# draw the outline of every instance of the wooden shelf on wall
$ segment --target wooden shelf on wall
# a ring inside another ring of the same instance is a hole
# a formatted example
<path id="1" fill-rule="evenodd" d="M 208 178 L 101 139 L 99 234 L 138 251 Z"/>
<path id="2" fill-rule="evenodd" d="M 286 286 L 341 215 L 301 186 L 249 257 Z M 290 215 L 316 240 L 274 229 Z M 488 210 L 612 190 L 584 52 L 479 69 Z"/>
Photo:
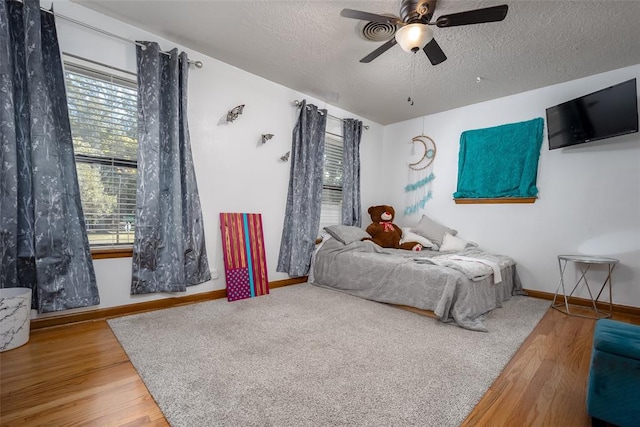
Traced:
<path id="1" fill-rule="evenodd" d="M 454 199 L 456 204 L 502 204 L 525 203 L 534 203 L 538 197 L 504 197 L 502 198 L 458 198 Z"/>

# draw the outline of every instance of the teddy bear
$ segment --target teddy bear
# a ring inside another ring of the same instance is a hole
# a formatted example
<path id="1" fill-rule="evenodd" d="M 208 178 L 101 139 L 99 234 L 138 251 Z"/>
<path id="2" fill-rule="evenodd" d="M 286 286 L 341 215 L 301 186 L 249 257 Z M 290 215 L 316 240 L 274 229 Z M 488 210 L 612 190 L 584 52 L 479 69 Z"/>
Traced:
<path id="1" fill-rule="evenodd" d="M 365 229 L 372 238 L 363 238 L 362 241 L 369 240 L 385 248 L 393 248 L 417 251 L 422 251 L 422 245 L 417 242 L 407 242 L 400 244 L 402 233 L 401 229 L 392 222 L 395 216 L 395 209 L 391 206 L 383 205 L 369 207 L 368 212 L 373 222 Z"/>

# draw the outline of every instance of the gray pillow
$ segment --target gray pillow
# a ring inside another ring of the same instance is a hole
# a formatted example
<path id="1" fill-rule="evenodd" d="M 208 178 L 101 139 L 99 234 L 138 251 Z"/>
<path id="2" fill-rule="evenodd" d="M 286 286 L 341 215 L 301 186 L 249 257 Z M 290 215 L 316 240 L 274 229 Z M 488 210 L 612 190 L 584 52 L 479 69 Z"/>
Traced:
<path id="1" fill-rule="evenodd" d="M 439 246 L 442 246 L 443 240 L 446 233 L 448 233 L 453 236 L 457 235 L 457 230 L 451 229 L 440 224 L 424 215 L 420 221 L 411 231 L 424 237 L 428 239 Z"/>
<path id="2" fill-rule="evenodd" d="M 360 228 L 355 226 L 339 225 L 334 225 L 323 228 L 328 233 L 334 238 L 345 244 L 349 244 L 355 241 L 359 241 L 365 237 L 371 237 L 366 231 Z"/>

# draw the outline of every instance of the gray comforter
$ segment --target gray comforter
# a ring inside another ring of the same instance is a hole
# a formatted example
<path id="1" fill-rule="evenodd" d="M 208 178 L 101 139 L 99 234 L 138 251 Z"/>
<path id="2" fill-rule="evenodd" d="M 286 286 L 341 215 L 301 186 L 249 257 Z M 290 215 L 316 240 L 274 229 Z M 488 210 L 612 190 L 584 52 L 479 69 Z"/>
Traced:
<path id="1" fill-rule="evenodd" d="M 313 270 L 309 280 L 315 285 L 338 290 L 360 297 L 380 302 L 409 306 L 432 311 L 444 322 L 455 321 L 459 326 L 476 331 L 487 331 L 482 321 L 486 314 L 510 298 L 512 294 L 522 293 L 521 283 L 517 274 L 515 262 L 510 257 L 487 253 L 475 247 L 456 252 L 456 255 L 489 261 L 498 265 L 502 276 L 502 282 L 494 284 L 492 267 L 479 263 L 470 269 L 473 263 L 456 261 L 449 253 L 430 251 L 415 252 L 391 249 L 384 249 L 369 241 L 357 241 L 346 245 L 334 239 L 328 239 L 314 255 Z"/>

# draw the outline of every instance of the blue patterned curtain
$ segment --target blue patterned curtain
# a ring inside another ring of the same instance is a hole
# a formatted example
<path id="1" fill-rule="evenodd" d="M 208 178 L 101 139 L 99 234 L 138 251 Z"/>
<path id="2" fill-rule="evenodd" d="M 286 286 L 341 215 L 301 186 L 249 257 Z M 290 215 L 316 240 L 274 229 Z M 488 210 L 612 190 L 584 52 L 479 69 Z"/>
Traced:
<path id="1" fill-rule="evenodd" d="M 187 117 L 187 94 L 188 60 L 186 53 L 179 54 L 175 48 L 167 55 L 161 52 L 157 43 L 144 42 L 137 48 L 139 131 L 138 170 L 135 233 L 133 252 L 132 294 L 185 291 L 187 286 L 195 285 L 211 279 L 207 258 L 201 209 L 192 157 Z"/>
<path id="2" fill-rule="evenodd" d="M 342 192 L 343 196 L 342 211 L 342 223 L 345 225 L 361 226 L 361 208 L 360 185 L 360 157 L 359 150 L 362 132 L 362 122 L 354 119 L 345 119 L 343 122 L 343 185 Z"/>
<path id="3" fill-rule="evenodd" d="M 292 277 L 300 277 L 306 275 L 309 270 L 311 255 L 313 251 L 318 231 L 320 220 L 324 159 L 325 136 L 327 112 L 303 101 L 301 106 L 299 118 L 293 132 L 290 176 L 283 230 L 277 268 L 277 272 L 286 272 Z"/>
<path id="4" fill-rule="evenodd" d="M 32 289 L 33 305 L 40 313 L 56 311 L 99 304 L 99 298 L 81 204 L 67 106 L 62 65 L 53 14 L 40 11 L 39 1 L 26 0 L 22 2 L 2 0 L 0 7 L 0 138 L 1 142 L 0 157 L 0 287 L 24 287 Z"/>

